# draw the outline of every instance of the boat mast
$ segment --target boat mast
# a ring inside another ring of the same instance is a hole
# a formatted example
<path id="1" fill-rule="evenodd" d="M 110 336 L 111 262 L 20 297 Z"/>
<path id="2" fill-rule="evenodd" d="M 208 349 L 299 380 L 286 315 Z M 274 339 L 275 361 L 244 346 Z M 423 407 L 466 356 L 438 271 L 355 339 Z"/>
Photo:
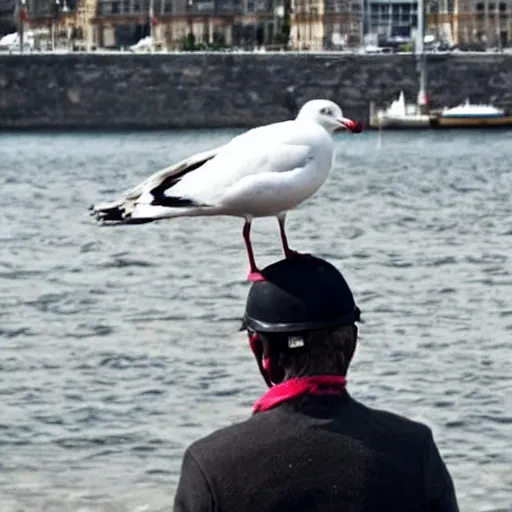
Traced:
<path id="1" fill-rule="evenodd" d="M 150 48 L 150 51 L 153 52 L 154 50 L 154 30 L 153 26 L 154 10 L 154 0 L 149 0 L 149 7 L 148 11 L 149 23 Z"/>
<path id="2" fill-rule="evenodd" d="M 426 94 L 427 84 L 426 55 L 424 50 L 425 28 L 425 0 L 417 0 L 417 14 L 418 24 L 417 22 L 416 52 L 417 65 L 419 73 L 419 87 L 417 101 L 418 106 L 422 114 L 426 113 L 427 103 L 427 92 Z"/>

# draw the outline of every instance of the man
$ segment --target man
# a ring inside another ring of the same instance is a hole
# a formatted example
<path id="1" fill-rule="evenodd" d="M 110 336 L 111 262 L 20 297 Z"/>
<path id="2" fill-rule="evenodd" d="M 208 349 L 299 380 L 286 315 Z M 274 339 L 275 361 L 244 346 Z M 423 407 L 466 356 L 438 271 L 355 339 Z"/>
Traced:
<path id="1" fill-rule="evenodd" d="M 458 508 L 452 480 L 444 464 L 428 427 L 393 414 L 368 408 L 350 397 L 345 386 L 345 376 L 355 350 L 360 312 L 345 279 L 333 266 L 321 259 L 311 257 L 284 260 L 267 267 L 262 273 L 266 280 L 252 284 L 247 301 L 244 323 L 259 368 L 270 389 L 254 406 L 253 414 L 248 420 L 220 430 L 194 443 L 186 450 L 174 506 L 174 512 L 373 512 L 430 511 L 456 512 Z"/>

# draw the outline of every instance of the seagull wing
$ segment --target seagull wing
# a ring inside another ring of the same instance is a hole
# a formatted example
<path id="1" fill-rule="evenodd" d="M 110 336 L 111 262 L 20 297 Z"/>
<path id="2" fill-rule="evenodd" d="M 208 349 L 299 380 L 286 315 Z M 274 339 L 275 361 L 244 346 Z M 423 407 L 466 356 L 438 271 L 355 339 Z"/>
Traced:
<path id="1" fill-rule="evenodd" d="M 219 206 L 223 198 L 229 193 L 232 188 L 254 180 L 253 176 L 259 175 L 280 174 L 302 169 L 312 160 L 312 147 L 307 138 L 295 136 L 292 123 L 279 123 L 248 132 L 233 140 L 219 151 L 216 156 L 194 171 L 186 175 L 178 182 L 163 192 L 161 199 L 161 203 L 154 193 L 151 199 L 153 204 L 165 204 L 167 198 L 181 198 L 190 200 L 195 203 L 203 205 Z M 291 131 L 283 130 L 283 124 L 290 124 Z"/>
<path id="2" fill-rule="evenodd" d="M 211 160 L 200 168 L 184 177 L 181 181 L 164 193 L 162 199 L 170 197 L 179 197 L 191 200 L 196 203 L 206 205 L 219 205 L 232 188 L 249 181 L 253 181 L 255 176 L 286 173 L 306 166 L 310 155 L 310 147 L 306 145 L 275 144 L 271 146 L 246 148 L 242 151 L 226 152 Z"/>
<path id="3" fill-rule="evenodd" d="M 122 193 L 118 199 L 114 201 L 96 204 L 90 207 L 91 214 L 96 216 L 97 220 L 105 222 L 112 221 L 119 221 L 126 207 L 130 206 L 148 191 L 163 191 L 175 184 L 187 174 L 197 169 L 216 156 L 221 151 L 224 145 L 207 151 L 195 154 L 177 163 L 171 165 L 153 174 L 137 186 Z"/>

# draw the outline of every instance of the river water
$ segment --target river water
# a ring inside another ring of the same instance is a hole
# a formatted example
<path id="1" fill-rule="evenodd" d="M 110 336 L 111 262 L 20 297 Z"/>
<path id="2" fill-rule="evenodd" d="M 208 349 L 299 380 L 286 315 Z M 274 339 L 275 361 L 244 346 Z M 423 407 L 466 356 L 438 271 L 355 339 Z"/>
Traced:
<path id="1" fill-rule="evenodd" d="M 247 417 L 264 388 L 243 335 L 238 330 L 248 284 L 240 218 L 182 219 L 151 225 L 110 228 L 96 226 L 86 211 L 91 203 L 108 200 L 170 162 L 229 140 L 234 131 L 203 132 L 0 134 L 0 511 L 146 512 L 170 510 L 184 449 L 190 442 L 216 428 Z M 289 215 L 288 228 L 291 246 L 327 258 L 343 271 L 363 312 L 360 343 L 349 377 L 349 389 L 358 400 L 426 422 L 431 428 L 454 479 L 462 511 L 512 510 L 512 132 L 421 132 L 407 134 L 389 133 L 336 136 L 337 162 L 328 181 L 313 198 Z M 261 219 L 254 222 L 254 245 L 260 266 L 281 257 L 276 220 Z"/>

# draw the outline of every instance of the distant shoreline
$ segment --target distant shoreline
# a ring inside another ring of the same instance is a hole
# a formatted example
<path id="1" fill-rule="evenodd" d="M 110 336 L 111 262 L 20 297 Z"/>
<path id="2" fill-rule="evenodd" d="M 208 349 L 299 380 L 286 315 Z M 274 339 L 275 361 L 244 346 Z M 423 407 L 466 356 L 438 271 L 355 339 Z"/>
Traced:
<path id="1" fill-rule="evenodd" d="M 76 51 L 60 50 L 52 51 L 40 50 L 26 51 L 23 53 L 16 51 L 0 50 L 0 57 L 5 56 L 18 56 L 27 57 L 41 55 L 58 57 L 76 55 L 86 55 L 147 56 L 156 55 L 163 56 L 182 55 L 180 56 L 209 55 L 214 56 L 225 55 L 264 56 L 268 55 L 277 56 L 351 56 L 370 58 L 374 57 L 383 58 L 399 56 L 416 56 L 415 52 L 389 52 L 385 53 L 369 52 L 329 50 L 319 51 L 277 51 L 271 50 L 262 52 L 254 51 L 239 50 L 233 51 L 229 50 L 209 51 L 200 50 L 196 51 L 170 51 L 136 52 L 124 50 L 105 50 L 83 51 Z M 471 57 L 478 56 L 486 57 L 507 56 L 512 56 L 512 48 L 499 51 L 427 51 L 423 52 L 428 56 L 451 56 L 462 57 L 467 56 Z"/>

